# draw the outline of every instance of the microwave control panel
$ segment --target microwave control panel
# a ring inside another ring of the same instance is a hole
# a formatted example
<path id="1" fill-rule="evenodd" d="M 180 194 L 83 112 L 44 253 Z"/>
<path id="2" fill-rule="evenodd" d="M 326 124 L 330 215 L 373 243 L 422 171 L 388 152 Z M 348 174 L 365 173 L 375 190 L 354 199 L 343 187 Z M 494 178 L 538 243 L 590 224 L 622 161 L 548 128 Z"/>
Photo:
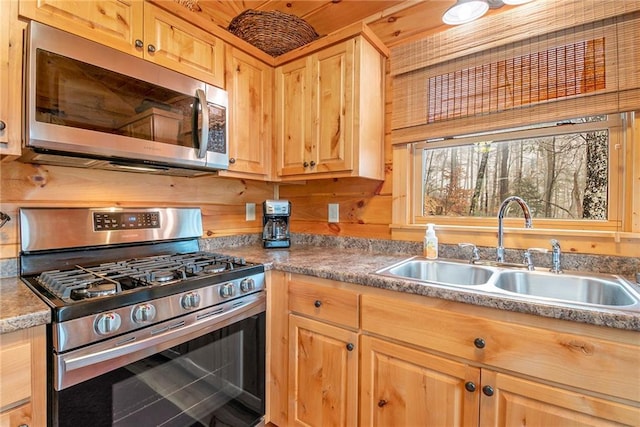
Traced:
<path id="1" fill-rule="evenodd" d="M 93 219 L 94 231 L 105 231 L 160 228 L 160 217 L 159 212 L 93 212 Z"/>

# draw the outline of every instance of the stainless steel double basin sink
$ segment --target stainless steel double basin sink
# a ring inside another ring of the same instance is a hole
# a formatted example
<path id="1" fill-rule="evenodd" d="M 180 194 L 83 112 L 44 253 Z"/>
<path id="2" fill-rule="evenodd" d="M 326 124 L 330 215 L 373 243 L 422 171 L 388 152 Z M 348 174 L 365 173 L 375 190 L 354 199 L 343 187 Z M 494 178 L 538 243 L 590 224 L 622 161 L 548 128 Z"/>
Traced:
<path id="1" fill-rule="evenodd" d="M 446 260 L 430 260 L 419 257 L 414 257 L 377 271 L 380 275 L 411 280 L 448 287 L 471 289 L 529 300 L 551 303 L 576 305 L 593 308 L 610 309 L 640 312 L 640 293 L 637 287 L 621 277 L 615 275 L 571 273 L 557 274 L 545 271 L 531 271 L 500 266 L 473 264 Z"/>

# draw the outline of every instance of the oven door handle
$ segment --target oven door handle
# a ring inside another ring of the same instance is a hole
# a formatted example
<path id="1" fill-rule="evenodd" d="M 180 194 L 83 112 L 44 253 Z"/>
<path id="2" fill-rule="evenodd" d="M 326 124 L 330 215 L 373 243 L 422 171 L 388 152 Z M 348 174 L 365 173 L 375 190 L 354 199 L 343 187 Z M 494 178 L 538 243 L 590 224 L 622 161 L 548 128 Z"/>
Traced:
<path id="1" fill-rule="evenodd" d="M 212 307 L 175 319 L 99 343 L 63 354 L 54 357 L 54 388 L 59 391 L 112 370 L 144 358 L 203 335 L 230 325 L 248 317 L 264 312 L 266 307 L 264 291 L 256 294 L 246 296 L 241 300 L 231 301 L 225 304 L 225 310 L 219 314 L 220 306 Z"/>

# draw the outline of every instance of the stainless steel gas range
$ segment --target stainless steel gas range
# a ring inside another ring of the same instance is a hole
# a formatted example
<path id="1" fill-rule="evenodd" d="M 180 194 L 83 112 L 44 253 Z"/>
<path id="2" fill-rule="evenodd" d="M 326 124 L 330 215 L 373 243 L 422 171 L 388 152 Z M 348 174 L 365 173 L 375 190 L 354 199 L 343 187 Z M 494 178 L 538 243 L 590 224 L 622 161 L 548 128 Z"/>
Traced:
<path id="1" fill-rule="evenodd" d="M 265 403 L 265 319 L 264 266 L 226 255 L 199 251 L 198 239 L 202 234 L 201 211 L 196 208 L 63 208 L 29 208 L 20 210 L 21 247 L 20 266 L 22 280 L 51 307 L 53 320 L 48 331 L 48 420 L 50 426 L 252 426 L 263 422 Z"/>

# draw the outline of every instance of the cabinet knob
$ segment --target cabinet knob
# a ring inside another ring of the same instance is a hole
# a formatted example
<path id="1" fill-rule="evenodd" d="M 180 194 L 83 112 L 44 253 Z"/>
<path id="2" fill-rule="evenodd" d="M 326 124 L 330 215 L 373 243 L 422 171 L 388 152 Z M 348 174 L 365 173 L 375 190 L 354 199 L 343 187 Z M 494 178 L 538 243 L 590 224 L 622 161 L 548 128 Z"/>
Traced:
<path id="1" fill-rule="evenodd" d="M 474 383 L 470 381 L 465 383 L 465 389 L 470 392 L 474 392 L 476 391 L 476 387 L 475 383 Z"/>
<path id="2" fill-rule="evenodd" d="M 316 162 L 312 160 L 310 163 L 310 166 L 313 167 L 316 165 Z"/>
<path id="3" fill-rule="evenodd" d="M 317 300 L 314 302 L 314 306 L 317 308 L 320 308 L 322 304 L 323 303 L 319 300 Z"/>
<path id="4" fill-rule="evenodd" d="M 494 394 L 494 390 L 491 386 L 487 385 L 482 388 L 483 393 L 487 396 L 493 396 Z"/>
<path id="5" fill-rule="evenodd" d="M 0 131 L 2 131 L 6 129 L 6 123 L 4 121 L 0 121 Z"/>
<path id="6" fill-rule="evenodd" d="M 486 344 L 485 340 L 482 338 L 477 338 L 474 340 L 474 344 L 476 348 L 481 349 L 485 348 Z"/>
<path id="7" fill-rule="evenodd" d="M 346 346 L 346 349 L 349 351 L 353 351 L 354 347 L 354 344 L 350 343 L 349 342 Z"/>
<path id="8" fill-rule="evenodd" d="M 151 44 L 149 44 L 147 48 L 148 52 L 150 53 L 154 53 L 156 50 L 155 46 Z"/>
<path id="9" fill-rule="evenodd" d="M 143 46 L 144 45 L 142 40 L 138 39 L 136 39 L 134 43 L 136 48 L 142 48 Z"/>
<path id="10" fill-rule="evenodd" d="M 303 164 L 303 167 L 306 168 L 309 166 L 309 163 L 305 161 Z"/>
<path id="11" fill-rule="evenodd" d="M 229 161 L 230 164 L 235 164 L 236 160 L 235 158 L 230 158 Z"/>
<path id="12" fill-rule="evenodd" d="M 377 406 L 381 408 L 385 406 L 388 402 L 386 400 L 382 399 L 377 403 Z"/>

